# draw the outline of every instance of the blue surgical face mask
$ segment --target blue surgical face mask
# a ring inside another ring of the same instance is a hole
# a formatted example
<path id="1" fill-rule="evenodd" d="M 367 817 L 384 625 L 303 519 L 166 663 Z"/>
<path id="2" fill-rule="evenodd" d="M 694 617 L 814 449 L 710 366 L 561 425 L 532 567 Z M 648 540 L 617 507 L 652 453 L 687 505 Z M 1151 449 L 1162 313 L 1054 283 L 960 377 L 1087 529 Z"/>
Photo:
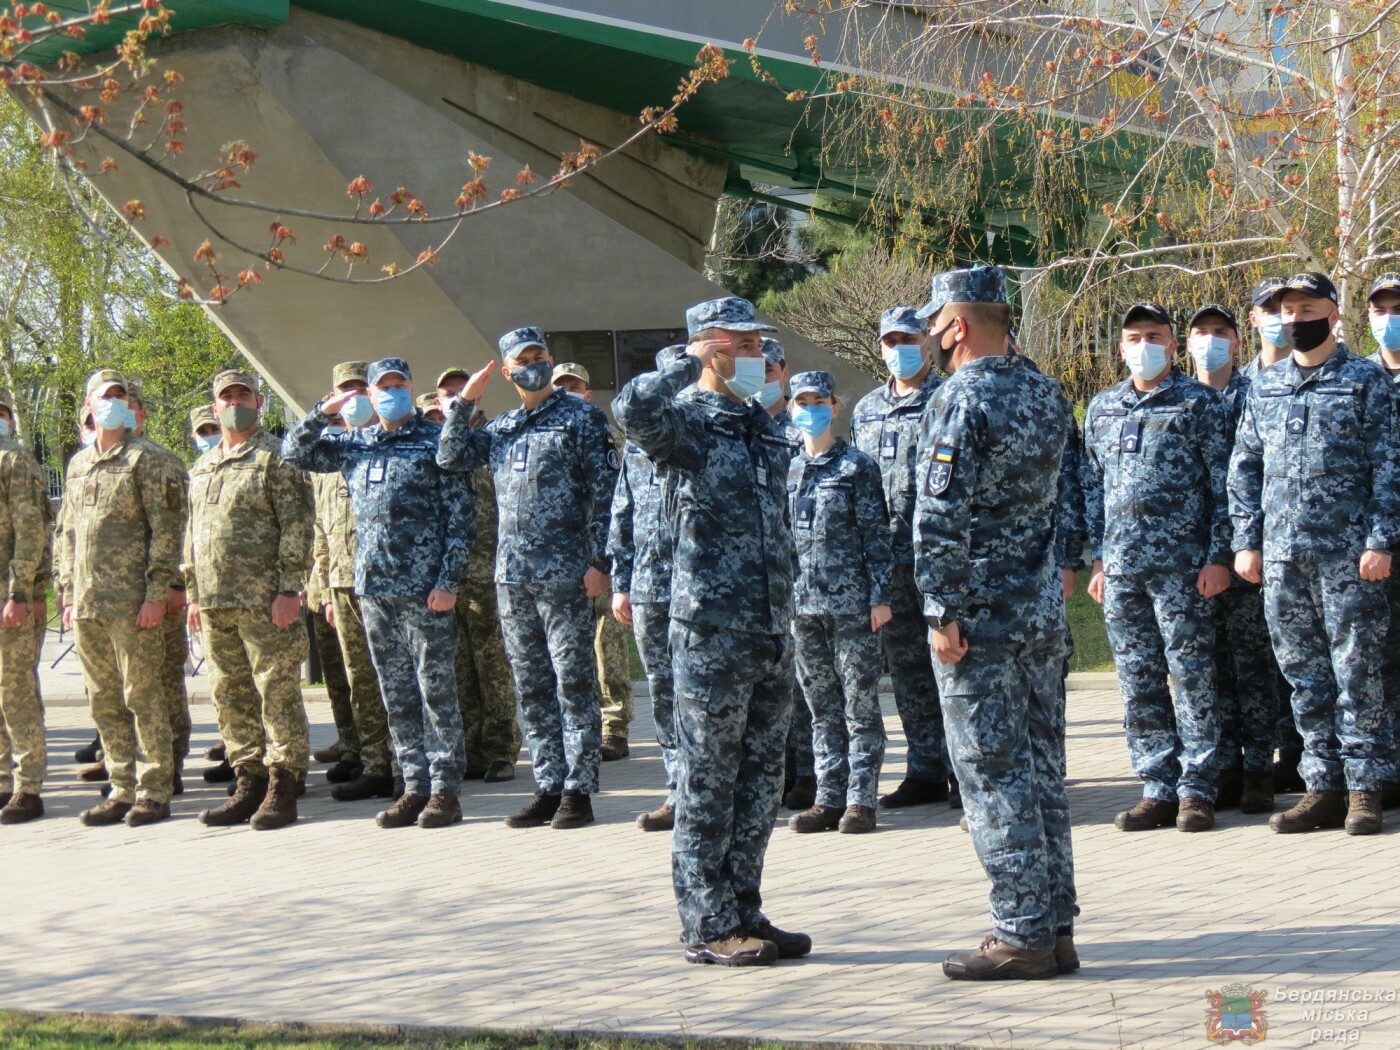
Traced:
<path id="1" fill-rule="evenodd" d="M 132 431 L 136 429 L 138 422 L 136 411 L 128 404 L 126 414 L 125 429 Z"/>
<path id="2" fill-rule="evenodd" d="M 1370 321 L 1371 329 L 1373 335 L 1379 345 L 1386 350 L 1395 351 L 1400 350 L 1400 315 L 1387 314 L 1372 317 Z"/>
<path id="3" fill-rule="evenodd" d="M 92 446 L 95 442 L 96 438 L 96 430 L 83 428 L 80 432 L 80 444 L 85 448 Z"/>
<path id="4" fill-rule="evenodd" d="M 887 368 L 896 379 L 906 380 L 912 378 L 923 368 L 925 363 L 921 346 L 914 344 L 901 344 L 891 348 L 882 346 L 882 356 Z"/>
<path id="5" fill-rule="evenodd" d="M 9 420 L 2 417 L 0 417 L 0 438 L 9 438 L 11 431 Z"/>
<path id="6" fill-rule="evenodd" d="M 406 387 L 395 387 L 386 389 L 376 389 L 374 395 L 374 406 L 381 420 L 392 423 L 403 419 L 413 411 L 411 391 Z"/>
<path id="7" fill-rule="evenodd" d="M 741 400 L 746 401 L 755 396 L 763 389 L 767 367 L 765 358 L 760 357 L 741 357 L 731 358 L 734 368 L 734 376 L 724 380 L 730 390 Z"/>
<path id="8" fill-rule="evenodd" d="M 1158 378 L 1167 368 L 1166 348 L 1163 344 L 1147 343 L 1135 343 L 1128 346 L 1125 353 L 1127 366 L 1134 377 L 1144 381 L 1148 381 Z"/>
<path id="9" fill-rule="evenodd" d="M 1198 369 L 1208 372 L 1214 372 L 1224 367 L 1230 360 L 1231 340 L 1215 335 L 1193 335 L 1188 340 L 1188 349 Z"/>
<path id="10" fill-rule="evenodd" d="M 756 396 L 758 403 L 765 409 L 772 409 L 783 397 L 782 385 L 780 380 L 766 382 Z"/>
<path id="11" fill-rule="evenodd" d="M 348 426 L 358 427 L 362 426 L 372 418 L 374 410 L 369 396 L 357 394 L 344 404 L 341 409 L 340 414 Z"/>
<path id="12" fill-rule="evenodd" d="M 204 435 L 196 434 L 193 437 L 194 444 L 200 453 L 206 453 L 210 451 L 218 445 L 221 439 L 221 434 L 208 434 Z"/>
<path id="13" fill-rule="evenodd" d="M 1283 347 L 1283 323 L 1280 314 L 1264 314 L 1259 326 L 1259 330 L 1262 340 L 1279 349 Z"/>
<path id="14" fill-rule="evenodd" d="M 348 428 L 341 422 L 334 422 L 326 426 L 323 432 L 324 436 L 338 437 L 348 432 Z"/>
<path id="15" fill-rule="evenodd" d="M 98 428 L 105 430 L 120 430 L 126 427 L 128 405 L 125 399 L 111 398 L 99 398 L 93 406 L 94 421 Z"/>
<path id="16" fill-rule="evenodd" d="M 794 426 L 803 433 L 813 438 L 817 438 L 828 430 L 831 424 L 833 413 L 831 406 L 824 404 L 816 404 L 795 408 L 792 413 L 792 419 Z"/>
<path id="17" fill-rule="evenodd" d="M 537 392 L 549 386 L 552 378 L 553 364 L 547 359 L 542 359 L 528 364 L 512 364 L 507 374 L 508 379 L 519 388 L 529 392 Z"/>

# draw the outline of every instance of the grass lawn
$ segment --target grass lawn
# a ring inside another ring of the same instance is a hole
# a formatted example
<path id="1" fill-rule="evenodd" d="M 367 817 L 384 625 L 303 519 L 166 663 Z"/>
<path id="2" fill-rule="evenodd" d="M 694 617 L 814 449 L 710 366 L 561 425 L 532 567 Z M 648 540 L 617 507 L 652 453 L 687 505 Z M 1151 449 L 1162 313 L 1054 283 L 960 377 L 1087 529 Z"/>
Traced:
<path id="1" fill-rule="evenodd" d="M 1087 571 L 1079 574 L 1079 585 L 1077 591 L 1067 602 L 1067 611 L 1075 646 L 1075 651 L 1071 664 L 1071 671 L 1113 671 L 1114 667 L 1105 629 L 1101 607 L 1088 596 L 1086 589 L 1089 575 Z"/>

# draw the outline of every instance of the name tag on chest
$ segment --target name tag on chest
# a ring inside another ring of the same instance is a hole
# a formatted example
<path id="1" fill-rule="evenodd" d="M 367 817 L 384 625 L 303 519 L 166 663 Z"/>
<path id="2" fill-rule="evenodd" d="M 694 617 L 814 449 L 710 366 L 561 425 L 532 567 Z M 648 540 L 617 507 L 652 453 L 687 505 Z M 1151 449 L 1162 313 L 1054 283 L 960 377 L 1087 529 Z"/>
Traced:
<path id="1" fill-rule="evenodd" d="M 512 452 L 511 462 L 512 470 L 516 472 L 524 472 L 527 467 L 529 447 L 527 443 L 522 441 L 516 444 Z"/>
<path id="2" fill-rule="evenodd" d="M 755 464 L 755 472 L 757 484 L 761 487 L 767 487 L 769 480 L 769 472 L 767 464 L 761 461 Z"/>
<path id="3" fill-rule="evenodd" d="M 801 529 L 810 529 L 814 522 L 816 502 L 812 497 L 801 497 L 796 500 L 794 522 L 795 527 Z"/>
<path id="4" fill-rule="evenodd" d="M 369 484 L 379 484 L 384 482 L 386 475 L 386 463 L 384 459 L 380 458 L 372 461 L 368 469 L 367 480 Z"/>
<path id="5" fill-rule="evenodd" d="M 1290 405 L 1286 423 L 1287 431 L 1294 435 L 1301 435 L 1306 432 L 1308 416 L 1308 404 L 1300 402 Z"/>
<path id="6" fill-rule="evenodd" d="M 1124 452 L 1135 453 L 1140 450 L 1142 425 L 1140 420 L 1125 420 L 1122 426 L 1121 435 L 1122 448 Z"/>
<path id="7" fill-rule="evenodd" d="M 898 447 L 898 433 L 893 430 L 885 430 L 882 434 L 880 446 L 880 450 L 881 458 L 885 460 L 892 460 L 896 458 Z"/>

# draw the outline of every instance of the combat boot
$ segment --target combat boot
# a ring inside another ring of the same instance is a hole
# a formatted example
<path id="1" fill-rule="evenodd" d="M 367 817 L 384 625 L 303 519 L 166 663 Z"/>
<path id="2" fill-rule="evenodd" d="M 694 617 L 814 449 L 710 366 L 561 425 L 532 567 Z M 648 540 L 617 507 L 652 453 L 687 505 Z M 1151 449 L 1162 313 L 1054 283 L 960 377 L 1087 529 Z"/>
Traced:
<path id="1" fill-rule="evenodd" d="M 208 748 L 205 754 L 207 760 L 214 762 L 222 762 L 226 760 L 227 754 L 226 746 L 222 741 Z"/>
<path id="2" fill-rule="evenodd" d="M 296 821 L 298 817 L 296 801 L 299 785 L 298 777 L 292 771 L 279 767 L 271 767 L 268 789 L 262 804 L 250 819 L 250 827 L 254 830 L 270 830 L 284 827 Z"/>
<path id="3" fill-rule="evenodd" d="M 338 739 L 337 742 L 312 754 L 313 761 L 319 764 L 331 764 L 339 762 L 341 757 L 341 747 Z"/>
<path id="4" fill-rule="evenodd" d="M 701 964 L 715 964 L 734 967 L 759 966 L 772 965 L 779 957 L 778 948 L 773 942 L 746 935 L 743 931 L 736 931 L 731 934 L 688 946 L 683 954 L 687 962 Z"/>
<path id="5" fill-rule="evenodd" d="M 109 798 L 100 803 L 92 809 L 82 812 L 79 819 L 86 826 L 110 826 L 121 822 L 133 807 L 128 803 L 115 801 Z"/>
<path id="6" fill-rule="evenodd" d="M 100 734 L 94 737 L 91 743 L 76 750 L 74 756 L 74 761 L 82 765 L 97 762 L 102 753 Z"/>
<path id="7" fill-rule="evenodd" d="M 9 796 L 0 812 L 0 824 L 9 825 L 24 823 L 44 816 L 43 801 L 37 793 L 19 792 Z"/>
<path id="8" fill-rule="evenodd" d="M 559 806 L 549 825 L 555 829 L 569 829 L 582 827 L 594 822 L 590 795 L 574 790 L 565 790 Z"/>
<path id="9" fill-rule="evenodd" d="M 817 785 L 815 777 L 810 775 L 798 775 L 795 779 L 792 787 L 785 795 L 782 800 L 783 806 L 790 810 L 806 810 L 814 806 L 816 797 Z"/>
<path id="10" fill-rule="evenodd" d="M 362 774 L 349 783 L 338 784 L 331 793 L 333 800 L 344 802 L 361 801 L 377 798 L 393 798 L 393 779 L 388 776 L 374 776 Z"/>
<path id="11" fill-rule="evenodd" d="M 876 810 L 872 807 L 853 805 L 847 807 L 839 823 L 839 832 L 849 834 L 861 834 L 871 832 L 877 827 Z"/>
<path id="12" fill-rule="evenodd" d="M 1140 831 L 1169 826 L 1176 822 L 1179 809 L 1178 802 L 1144 798 L 1131 809 L 1118 813 L 1115 818 L 1115 826 L 1121 831 Z"/>
<path id="13" fill-rule="evenodd" d="M 949 791 L 946 782 L 906 777 L 894 791 L 881 797 L 878 804 L 883 807 L 893 809 L 949 800 Z"/>
<path id="14" fill-rule="evenodd" d="M 1340 790 L 1323 790 L 1319 791 L 1308 791 L 1293 808 L 1285 812 L 1275 814 L 1270 821 L 1270 827 L 1277 833 L 1285 834 L 1306 832 L 1312 830 L 1342 827 L 1346 819 L 1346 794 Z"/>
<path id="15" fill-rule="evenodd" d="M 1018 948 L 1001 941 L 993 935 L 988 935 L 976 951 L 955 954 L 944 960 L 943 967 L 944 975 L 953 980 L 1029 980 L 1053 977 L 1060 973 L 1054 949 L 1030 949 Z"/>
<path id="16" fill-rule="evenodd" d="M 1272 772 L 1258 773 L 1244 772 L 1243 777 L 1242 790 L 1239 808 L 1242 813 L 1253 814 L 1273 812 L 1274 806 L 1274 789 Z"/>
<path id="17" fill-rule="evenodd" d="M 638 827 L 644 831 L 668 831 L 673 830 L 675 821 L 675 810 L 673 805 L 667 803 L 653 811 L 639 815 L 636 822 Z"/>
<path id="18" fill-rule="evenodd" d="M 0 809 L 9 804 L 13 797 L 14 793 L 11 791 L 0 792 Z"/>
<path id="19" fill-rule="evenodd" d="M 1080 962 L 1074 942 L 1071 929 L 1062 927 L 1057 933 L 1055 945 L 1053 949 L 1058 973 L 1062 975 L 1077 972 L 1080 968 Z"/>
<path id="20" fill-rule="evenodd" d="M 789 825 L 795 833 L 813 833 L 837 829 L 844 813 L 843 808 L 813 805 L 790 818 Z"/>
<path id="21" fill-rule="evenodd" d="M 1273 778 L 1276 793 L 1285 793 L 1304 792 L 1308 789 L 1298 769 L 1302 756 L 1302 751 L 1291 749 L 1280 749 L 1279 757 L 1274 766 Z"/>
<path id="22" fill-rule="evenodd" d="M 229 761 L 225 760 L 216 765 L 206 768 L 203 772 L 203 779 L 208 783 L 226 783 L 236 780 L 236 774 Z"/>
<path id="23" fill-rule="evenodd" d="M 627 758 L 630 754 L 630 747 L 627 738 L 615 736 L 604 736 L 601 745 L 601 755 L 602 761 L 607 762 L 615 761 Z"/>
<path id="24" fill-rule="evenodd" d="M 507 761 L 493 761 L 487 767 L 482 779 L 486 783 L 499 783 L 513 780 L 515 775 L 514 763 Z"/>
<path id="25" fill-rule="evenodd" d="M 765 919 L 763 922 L 749 926 L 746 931 L 749 937 L 773 943 L 777 947 L 779 959 L 792 959 L 804 957 L 810 953 L 812 948 L 812 938 L 804 933 L 781 930 Z"/>
<path id="26" fill-rule="evenodd" d="M 329 769 L 324 773 L 327 781 L 334 784 L 342 784 L 351 782 L 363 773 L 363 765 L 357 761 L 346 759 L 340 759 Z"/>
<path id="27" fill-rule="evenodd" d="M 184 794 L 183 771 L 183 760 L 175 760 L 172 776 L 172 796 L 178 796 Z"/>
<path id="28" fill-rule="evenodd" d="M 1234 767 L 1219 771 L 1217 779 L 1217 797 L 1213 807 L 1218 811 L 1236 808 L 1240 805 L 1243 787 L 1243 774 L 1240 767 Z"/>
<path id="29" fill-rule="evenodd" d="M 100 762 L 83 768 L 78 772 L 78 779 L 84 782 L 93 783 L 105 782 L 110 778 L 104 762 Z"/>
<path id="30" fill-rule="evenodd" d="M 202 823 L 208 826 L 230 826 L 246 822 L 256 813 L 267 795 L 269 784 L 267 777 L 256 776 L 244 770 L 238 770 L 235 793 L 227 802 L 219 806 L 202 812 L 199 818 Z"/>
<path id="31" fill-rule="evenodd" d="M 561 794 L 550 794 L 538 789 L 532 799 L 521 811 L 504 819 L 506 826 L 513 828 L 525 828 L 542 826 L 550 823 L 561 806 L 562 798 Z"/>
<path id="32" fill-rule="evenodd" d="M 137 827 L 156 823 L 169 818 L 171 814 L 169 803 L 160 803 L 148 798 L 139 798 L 127 814 L 125 819 L 128 826 Z"/>
<path id="33" fill-rule="evenodd" d="M 382 828 L 392 828 L 413 826 L 427 806 L 431 797 L 404 792 L 389 809 L 381 812 L 376 817 L 376 824 Z"/>
<path id="34" fill-rule="evenodd" d="M 1381 793 L 1377 791 L 1354 791 L 1349 792 L 1348 811 L 1344 827 L 1348 835 L 1374 835 L 1382 832 L 1382 816 Z"/>
<path id="35" fill-rule="evenodd" d="M 1210 801 L 1199 797 L 1185 796 L 1180 799 L 1176 824 L 1178 830 L 1184 832 L 1199 832 L 1211 830 L 1215 827 L 1215 808 Z"/>
<path id="36" fill-rule="evenodd" d="M 442 828 L 463 820 L 463 816 L 459 798 L 451 795 L 434 794 L 430 797 L 426 806 L 419 815 L 417 821 L 419 828 Z"/>

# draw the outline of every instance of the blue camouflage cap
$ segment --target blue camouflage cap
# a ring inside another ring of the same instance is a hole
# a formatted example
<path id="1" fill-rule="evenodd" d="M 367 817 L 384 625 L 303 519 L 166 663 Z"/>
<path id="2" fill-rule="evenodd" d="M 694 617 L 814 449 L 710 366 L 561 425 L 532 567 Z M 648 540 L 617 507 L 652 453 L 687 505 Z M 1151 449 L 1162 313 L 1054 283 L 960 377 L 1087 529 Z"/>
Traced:
<path id="1" fill-rule="evenodd" d="M 723 297 L 694 305 L 686 311 L 687 333 L 692 336 L 710 329 L 720 329 L 736 331 L 776 331 L 775 326 L 755 320 L 755 306 L 747 300 L 739 297 Z"/>
<path id="2" fill-rule="evenodd" d="M 785 364 L 785 353 L 783 347 L 774 338 L 763 338 L 761 345 L 761 352 L 768 366 Z"/>
<path id="3" fill-rule="evenodd" d="M 655 360 L 658 369 L 663 368 L 677 360 L 687 352 L 686 344 L 675 344 L 659 350 L 656 355 Z"/>
<path id="4" fill-rule="evenodd" d="M 1282 279 L 1275 277 L 1261 279 L 1254 287 L 1251 294 L 1252 305 L 1262 307 L 1268 306 L 1276 294 L 1283 288 L 1285 283 Z"/>
<path id="5" fill-rule="evenodd" d="M 412 382 L 412 374 L 407 361 L 401 357 L 386 357 L 370 364 L 367 375 L 367 382 L 371 385 L 376 385 L 385 374 L 396 373 L 400 375 L 407 381 Z"/>
<path id="6" fill-rule="evenodd" d="M 802 393 L 810 393 L 825 398 L 834 398 L 835 386 L 835 378 L 830 372 L 821 370 L 799 372 L 790 379 L 790 396 L 794 399 Z"/>
<path id="7" fill-rule="evenodd" d="M 1000 267 L 980 265 L 971 268 L 951 270 L 934 276 L 931 282 L 930 301 L 916 311 L 918 319 L 927 319 L 934 316 L 950 303 L 1006 303 L 1005 271 Z"/>
<path id="8" fill-rule="evenodd" d="M 1368 301 L 1372 300 L 1377 295 L 1383 292 L 1395 292 L 1400 293 L 1400 274 L 1390 272 L 1379 275 L 1375 278 L 1368 294 Z"/>
<path id="9" fill-rule="evenodd" d="M 498 346 L 503 358 L 507 360 L 517 355 L 529 346 L 538 346 L 547 350 L 548 346 L 543 332 L 540 328 L 532 326 L 526 326 L 509 331 L 499 339 Z"/>
<path id="10" fill-rule="evenodd" d="M 879 336 L 880 338 L 892 332 L 921 336 L 927 327 L 915 306 L 892 306 L 881 314 Z"/>
<path id="11" fill-rule="evenodd" d="M 1314 271 L 1295 275 L 1282 282 L 1280 287 L 1270 296 L 1270 304 L 1276 307 L 1280 304 L 1284 294 L 1291 291 L 1299 292 L 1309 297 L 1326 299 L 1336 304 L 1338 300 L 1338 293 L 1331 279 L 1323 273 Z"/>

